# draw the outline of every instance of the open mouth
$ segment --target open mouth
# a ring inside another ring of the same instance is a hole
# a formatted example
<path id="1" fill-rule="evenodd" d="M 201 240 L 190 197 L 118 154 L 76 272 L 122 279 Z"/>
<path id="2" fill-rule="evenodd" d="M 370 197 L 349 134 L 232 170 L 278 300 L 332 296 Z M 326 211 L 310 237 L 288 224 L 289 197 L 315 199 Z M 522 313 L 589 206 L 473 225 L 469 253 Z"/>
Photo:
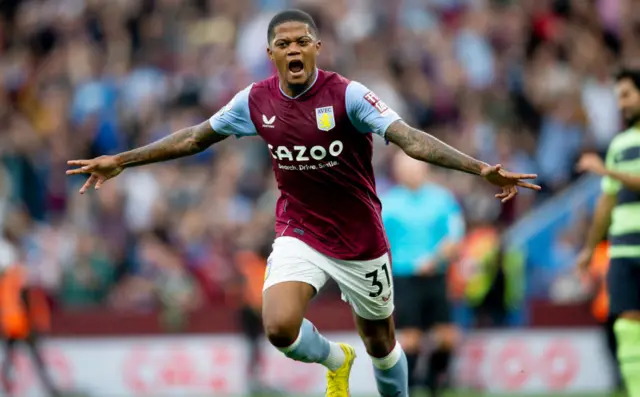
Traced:
<path id="1" fill-rule="evenodd" d="M 290 62 L 289 63 L 288 67 L 290 72 L 295 75 L 299 74 L 303 71 L 304 67 L 304 65 L 302 61 L 298 60 L 294 60 Z"/>

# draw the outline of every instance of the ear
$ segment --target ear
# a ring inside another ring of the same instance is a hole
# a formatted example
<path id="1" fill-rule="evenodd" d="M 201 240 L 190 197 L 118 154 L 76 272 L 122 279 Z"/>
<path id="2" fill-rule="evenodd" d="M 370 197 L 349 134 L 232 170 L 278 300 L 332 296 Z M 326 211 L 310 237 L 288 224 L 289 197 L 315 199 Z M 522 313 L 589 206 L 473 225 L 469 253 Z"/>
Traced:
<path id="1" fill-rule="evenodd" d="M 272 51 L 270 46 L 267 46 L 266 51 L 268 56 L 271 61 L 274 61 L 273 51 Z"/>
<path id="2" fill-rule="evenodd" d="M 315 46 L 316 44 L 316 49 L 317 53 L 320 53 L 322 45 L 322 41 L 321 40 L 317 40 Z"/>

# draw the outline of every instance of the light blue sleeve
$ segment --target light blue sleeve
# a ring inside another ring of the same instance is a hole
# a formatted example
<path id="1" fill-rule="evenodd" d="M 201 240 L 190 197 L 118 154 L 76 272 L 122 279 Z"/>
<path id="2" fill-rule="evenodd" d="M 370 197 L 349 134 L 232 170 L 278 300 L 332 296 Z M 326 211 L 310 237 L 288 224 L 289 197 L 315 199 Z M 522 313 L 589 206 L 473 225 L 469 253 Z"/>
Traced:
<path id="1" fill-rule="evenodd" d="M 209 119 L 210 125 L 215 132 L 222 135 L 234 135 L 238 137 L 257 135 L 257 131 L 250 117 L 249 103 L 249 94 L 253 85 L 253 83 L 246 88 L 235 95 L 228 104 L 221 109 Z"/>
<path id="2" fill-rule="evenodd" d="M 347 113 L 350 120 L 357 130 L 363 133 L 369 133 L 371 132 L 384 137 L 387 129 L 391 124 L 401 118 L 396 112 L 391 109 L 370 90 L 360 83 L 353 81 L 347 86 L 345 100 Z"/>

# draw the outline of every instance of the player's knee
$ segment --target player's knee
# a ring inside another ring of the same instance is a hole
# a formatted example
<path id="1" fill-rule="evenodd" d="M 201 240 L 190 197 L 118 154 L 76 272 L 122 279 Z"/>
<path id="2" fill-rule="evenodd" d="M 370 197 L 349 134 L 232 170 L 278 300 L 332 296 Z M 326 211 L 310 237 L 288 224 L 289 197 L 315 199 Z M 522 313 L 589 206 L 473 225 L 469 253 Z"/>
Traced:
<path id="1" fill-rule="evenodd" d="M 392 352 L 396 344 L 396 339 L 386 336 L 366 336 L 362 338 L 368 354 L 373 357 L 380 358 L 386 357 L 388 355 Z"/>
<path id="2" fill-rule="evenodd" d="M 265 334 L 271 344 L 278 348 L 282 348 L 287 347 L 294 343 L 298 336 L 307 304 L 315 292 L 314 288 L 308 284 L 300 282 L 287 282 L 274 285 L 267 289 L 263 295 L 263 300 L 262 317 Z"/>
<path id="3" fill-rule="evenodd" d="M 396 341 L 395 330 L 392 317 L 390 316 L 382 320 L 366 320 L 358 316 L 357 321 L 359 332 L 368 354 L 373 357 L 380 358 L 386 357 L 390 353 L 392 352 L 396 345 Z"/>
<path id="4" fill-rule="evenodd" d="M 292 318 L 277 316 L 267 317 L 264 320 L 264 327 L 265 335 L 272 345 L 279 348 L 283 348 L 292 345 L 295 341 L 298 335 L 300 328 L 300 321 L 296 321 Z"/>

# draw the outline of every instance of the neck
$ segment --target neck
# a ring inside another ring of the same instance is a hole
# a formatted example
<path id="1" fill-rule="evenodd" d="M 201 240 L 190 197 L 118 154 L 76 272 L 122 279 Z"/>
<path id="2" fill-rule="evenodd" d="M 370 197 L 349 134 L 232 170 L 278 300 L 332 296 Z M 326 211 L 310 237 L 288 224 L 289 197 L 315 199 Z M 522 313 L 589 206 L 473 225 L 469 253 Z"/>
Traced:
<path id="1" fill-rule="evenodd" d="M 318 74 L 318 70 L 316 69 L 303 84 L 293 85 L 288 84 L 284 78 L 280 78 L 280 88 L 283 93 L 291 98 L 295 98 L 300 95 L 307 91 L 315 82 Z"/>
<path id="2" fill-rule="evenodd" d="M 286 94 L 291 97 L 296 97 L 303 93 L 304 91 L 308 89 L 311 84 L 310 78 L 308 81 L 303 84 L 295 85 L 285 84 L 285 86 L 283 89 Z"/>
<path id="3" fill-rule="evenodd" d="M 404 186 L 409 190 L 414 192 L 420 190 L 422 186 L 423 185 L 419 183 L 417 184 L 412 183 L 410 184 L 405 184 Z"/>

